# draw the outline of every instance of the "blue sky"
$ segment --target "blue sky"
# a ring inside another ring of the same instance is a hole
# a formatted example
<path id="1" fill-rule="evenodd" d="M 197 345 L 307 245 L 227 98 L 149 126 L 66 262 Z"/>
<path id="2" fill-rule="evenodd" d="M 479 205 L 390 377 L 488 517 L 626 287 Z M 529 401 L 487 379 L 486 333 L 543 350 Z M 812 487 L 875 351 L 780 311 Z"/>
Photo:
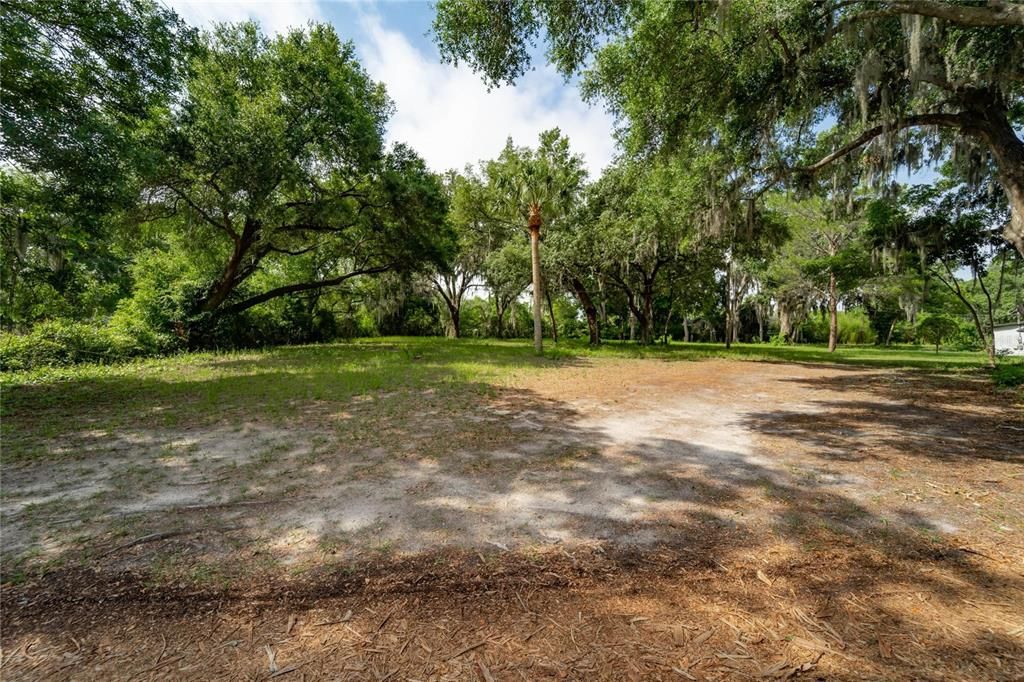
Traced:
<path id="1" fill-rule="evenodd" d="M 557 126 L 568 135 L 575 150 L 583 155 L 594 178 L 614 157 L 613 120 L 600 106 L 590 106 L 582 101 L 575 83 L 566 83 L 543 59 L 535 60 L 536 68 L 513 86 L 488 91 L 479 76 L 466 67 L 455 68 L 442 63 L 428 33 L 435 12 L 428 1 L 354 2 L 306 0 L 163 0 L 192 25 L 202 27 L 222 21 L 258 20 L 266 33 L 275 33 L 313 21 L 331 22 L 340 36 L 353 41 L 363 64 L 374 79 L 383 82 L 396 105 L 396 112 L 389 123 L 388 139 L 408 143 L 421 154 L 435 171 L 458 168 L 497 156 L 509 135 L 518 144 L 533 145 L 541 131 Z"/>
<path id="2" fill-rule="evenodd" d="M 429 0 L 352 1 L 320 0 L 162 0 L 195 26 L 204 27 L 216 22 L 256 19 L 269 35 L 313 21 L 330 22 L 342 38 L 354 41 L 363 64 L 375 79 L 384 83 L 396 105 L 396 112 L 389 123 L 388 140 L 409 143 L 438 172 L 496 157 L 510 135 L 517 144 L 533 145 L 541 131 L 557 126 L 568 135 L 575 150 L 583 155 L 594 179 L 616 154 L 613 119 L 600 106 L 583 103 L 575 83 L 566 83 L 539 54 L 532 71 L 512 86 L 489 91 L 476 73 L 464 66 L 457 68 L 442 63 L 429 34 L 435 10 Z M 902 170 L 896 175 L 899 182 L 932 182 L 937 176 L 930 168 L 912 173 Z"/>

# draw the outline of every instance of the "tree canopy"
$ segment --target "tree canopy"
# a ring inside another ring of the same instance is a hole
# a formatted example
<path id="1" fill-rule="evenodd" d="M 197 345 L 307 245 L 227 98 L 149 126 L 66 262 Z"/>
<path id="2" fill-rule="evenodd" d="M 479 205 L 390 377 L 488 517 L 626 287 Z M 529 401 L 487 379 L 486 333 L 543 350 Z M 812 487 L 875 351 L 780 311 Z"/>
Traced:
<path id="1" fill-rule="evenodd" d="M 717 151 L 717 175 L 736 191 L 721 196 L 722 202 L 758 194 L 786 179 L 799 185 L 808 174 L 824 172 L 882 180 L 902 166 L 918 167 L 923 161 L 952 156 L 973 169 L 969 175 L 979 184 L 987 175 L 996 174 L 1014 212 L 1004 231 L 1008 239 L 1024 254 L 1024 145 L 1015 132 L 1024 122 L 1024 11 L 1008 1 L 974 4 L 921 0 L 870 2 L 753 2 L 552 2 L 529 0 L 497 4 L 476 0 L 439 1 L 434 35 L 445 59 L 469 64 L 493 84 L 513 81 L 528 69 L 533 42 L 546 38 L 549 59 L 567 75 L 583 70 L 585 92 L 606 102 L 622 123 L 622 134 L 631 151 L 646 154 L 700 147 Z"/>
<path id="2" fill-rule="evenodd" d="M 439 181 L 412 150 L 400 145 L 384 150 L 383 128 L 392 106 L 382 86 L 371 81 L 355 58 L 353 45 L 342 43 L 331 28 L 321 25 L 268 40 L 253 23 L 220 27 L 210 35 L 186 85 L 181 106 L 165 112 L 166 123 L 152 133 L 161 157 L 147 183 L 148 204 L 141 217 L 149 221 L 185 220 L 184 227 L 202 244 L 217 275 L 196 301 L 196 313 L 237 313 L 281 295 L 339 285 L 354 276 L 410 267 L 440 257 L 446 201 Z M 288 281 L 256 284 L 253 276 L 260 271 L 282 273 L 282 262 L 300 258 L 305 267 Z"/>

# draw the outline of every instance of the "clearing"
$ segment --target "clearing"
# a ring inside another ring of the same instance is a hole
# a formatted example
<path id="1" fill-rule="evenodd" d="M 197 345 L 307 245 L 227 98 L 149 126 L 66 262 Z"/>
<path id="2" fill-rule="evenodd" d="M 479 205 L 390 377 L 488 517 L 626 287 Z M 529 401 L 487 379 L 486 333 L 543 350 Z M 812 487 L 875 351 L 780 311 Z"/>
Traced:
<path id="1" fill-rule="evenodd" d="M 4 679 L 288 678 L 375 679 L 710 679 L 807 677 L 833 679 L 1020 679 L 1024 674 L 1024 420 L 1020 392 L 996 390 L 983 373 L 949 368 L 965 358 L 849 350 L 840 364 L 820 362 L 820 355 L 737 349 L 764 361 L 754 363 L 678 347 L 642 352 L 624 347 L 535 359 L 521 343 L 384 340 L 226 355 L 197 355 L 7 381 L 3 409 L 3 674 Z"/>

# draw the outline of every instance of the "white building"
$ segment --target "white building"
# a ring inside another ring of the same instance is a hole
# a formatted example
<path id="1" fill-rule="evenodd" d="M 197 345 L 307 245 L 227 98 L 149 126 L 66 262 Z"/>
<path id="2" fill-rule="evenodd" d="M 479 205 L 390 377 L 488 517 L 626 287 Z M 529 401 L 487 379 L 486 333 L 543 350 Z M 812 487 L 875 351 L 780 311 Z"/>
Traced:
<path id="1" fill-rule="evenodd" d="M 999 355 L 1013 355 L 1024 356 L 1024 323 L 1007 323 L 995 325 L 993 330 L 994 334 L 994 344 L 995 352 Z"/>

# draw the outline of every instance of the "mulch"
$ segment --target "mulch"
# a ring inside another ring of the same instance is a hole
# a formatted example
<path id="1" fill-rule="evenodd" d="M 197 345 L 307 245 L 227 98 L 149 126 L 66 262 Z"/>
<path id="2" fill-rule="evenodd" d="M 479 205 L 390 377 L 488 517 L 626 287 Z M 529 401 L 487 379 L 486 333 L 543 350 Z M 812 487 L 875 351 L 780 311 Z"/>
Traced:
<path id="1" fill-rule="evenodd" d="M 949 549 L 929 557 L 897 556 L 851 547 L 808 552 L 781 543 L 727 558 L 699 546 L 612 550 L 552 550 L 543 554 L 438 552 L 294 578 L 267 575 L 223 590 L 151 583 L 144 574 L 65 570 L 3 591 L 3 655 L 0 672 L 2 679 L 489 680 L 577 679 L 581 680 L 868 679 L 1021 679 L 1024 675 L 1024 584 L 1019 565 Z"/>

